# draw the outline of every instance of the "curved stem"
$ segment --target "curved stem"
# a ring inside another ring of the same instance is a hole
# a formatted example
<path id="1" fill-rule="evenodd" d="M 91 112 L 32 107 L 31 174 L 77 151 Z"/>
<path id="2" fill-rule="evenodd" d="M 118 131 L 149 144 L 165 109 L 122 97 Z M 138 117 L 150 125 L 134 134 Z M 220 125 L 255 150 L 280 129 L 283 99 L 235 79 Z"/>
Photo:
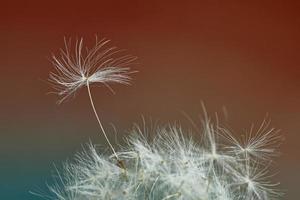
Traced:
<path id="1" fill-rule="evenodd" d="M 94 105 L 93 100 L 91 93 L 89 83 L 87 79 L 87 88 L 88 92 L 91 105 L 97 120 L 101 130 L 106 140 L 113 152 L 113 153 L 117 159 L 118 161 L 119 159 L 113 147 L 108 138 L 101 122 L 99 118 L 98 114 Z"/>

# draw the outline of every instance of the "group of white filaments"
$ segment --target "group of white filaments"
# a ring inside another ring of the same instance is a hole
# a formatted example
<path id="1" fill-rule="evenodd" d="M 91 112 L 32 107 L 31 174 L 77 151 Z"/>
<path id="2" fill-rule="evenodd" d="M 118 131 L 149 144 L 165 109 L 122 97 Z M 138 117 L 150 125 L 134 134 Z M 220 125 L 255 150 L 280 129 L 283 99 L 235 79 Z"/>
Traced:
<path id="1" fill-rule="evenodd" d="M 59 56 L 53 55 L 52 60 L 56 70 L 50 74 L 49 80 L 60 97 L 59 103 L 74 95 L 81 87 L 86 87 L 92 108 L 102 132 L 112 152 L 112 157 L 99 153 L 95 146 L 91 145 L 81 153 L 77 154 L 74 163 L 67 163 L 64 167 L 64 171 L 55 185 L 50 187 L 53 196 L 49 199 L 68 200 L 98 199 L 109 200 L 135 200 L 139 199 L 156 200 L 178 199 L 183 200 L 273 200 L 281 197 L 281 192 L 275 187 L 279 184 L 270 182 L 269 167 L 271 157 L 277 154 L 277 149 L 282 139 L 277 130 L 269 128 L 269 121 L 264 120 L 262 124 L 255 132 L 253 127 L 241 140 L 234 137 L 232 133 L 226 129 L 212 123 L 205 111 L 205 118 L 202 124 L 201 138 L 200 142 L 195 142 L 180 125 L 174 125 L 158 126 L 153 129 L 153 134 L 137 126 L 132 130 L 132 134 L 127 139 L 127 146 L 118 151 L 116 151 L 108 138 L 95 107 L 90 88 L 91 84 L 101 83 L 113 92 L 110 83 L 130 84 L 130 74 L 135 73 L 128 68 L 137 62 L 136 56 L 124 55 L 124 51 L 114 47 L 108 47 L 109 39 L 97 39 L 94 47 L 89 49 L 83 46 L 83 38 L 72 43 L 71 39 L 65 41 L 65 49 L 61 49 Z M 155 138 L 149 141 L 148 135 L 154 134 Z"/>
<path id="2" fill-rule="evenodd" d="M 60 49 L 60 57 L 52 56 L 52 62 L 55 67 L 56 71 L 51 73 L 49 79 L 58 94 L 61 98 L 58 103 L 62 102 L 72 95 L 74 95 L 77 90 L 86 85 L 91 105 L 102 132 L 111 149 L 116 157 L 118 156 L 108 138 L 95 107 L 90 88 L 90 84 L 96 83 L 100 83 L 106 86 L 114 93 L 109 84 L 112 83 L 118 83 L 126 85 L 130 85 L 130 74 L 135 72 L 130 70 L 129 66 L 133 64 L 136 60 L 136 56 L 126 55 L 117 55 L 124 51 L 115 47 L 103 48 L 111 41 L 104 38 L 99 41 L 96 36 L 96 43 L 94 47 L 90 49 L 86 48 L 84 53 L 83 50 L 83 39 L 77 40 L 75 43 L 74 51 L 72 51 L 71 45 L 73 45 L 70 38 L 67 42 L 65 38 L 65 49 Z"/>

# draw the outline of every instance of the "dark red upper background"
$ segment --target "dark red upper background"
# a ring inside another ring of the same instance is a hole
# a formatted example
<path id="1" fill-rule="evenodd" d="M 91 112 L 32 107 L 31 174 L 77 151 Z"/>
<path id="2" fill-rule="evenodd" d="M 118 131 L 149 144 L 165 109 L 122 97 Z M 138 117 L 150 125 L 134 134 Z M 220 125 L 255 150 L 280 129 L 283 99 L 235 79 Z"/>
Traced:
<path id="1" fill-rule="evenodd" d="M 59 106 L 55 105 L 56 96 L 46 94 L 50 89 L 46 81 L 52 67 L 48 59 L 52 52 L 57 53 L 58 49 L 63 46 L 63 37 L 84 37 L 88 45 L 92 44 L 95 35 L 112 39 L 112 44 L 125 49 L 139 57 L 139 65 L 134 68 L 138 70 L 131 87 L 113 86 L 117 94 L 112 96 L 105 88 L 93 88 L 97 106 L 107 127 L 112 123 L 118 128 L 119 140 L 134 122 L 139 122 L 142 115 L 163 121 L 185 120 L 180 111 L 184 111 L 197 121 L 197 115 L 201 113 L 201 101 L 205 102 L 207 108 L 211 114 L 217 112 L 222 115 L 225 106 L 228 113 L 228 119 L 222 122 L 240 134 L 253 123 L 259 124 L 268 112 L 272 121 L 271 125 L 281 129 L 286 139 L 282 147 L 283 155 L 277 159 L 276 170 L 280 172 L 277 179 L 281 180 L 283 189 L 287 189 L 285 199 L 298 199 L 299 164 L 300 96 L 300 3 L 296 1 L 222 1 L 215 0 L 201 1 L 106 1 L 86 1 L 37 1 L 1 2 L 0 15 L 0 88 L 1 94 L 0 137 L 0 177 L 4 177 L 5 182 L 2 186 L 6 199 L 22 199 L 24 190 L 30 189 L 30 179 L 35 184 L 42 184 L 42 179 L 50 170 L 52 161 L 57 160 L 62 161 L 80 149 L 80 144 L 87 142 L 90 137 L 96 143 L 102 143 L 102 138 L 98 135 L 97 125 L 89 107 L 85 89 L 79 92 L 77 98 Z M 21 177 L 24 182 L 15 185 Z"/>

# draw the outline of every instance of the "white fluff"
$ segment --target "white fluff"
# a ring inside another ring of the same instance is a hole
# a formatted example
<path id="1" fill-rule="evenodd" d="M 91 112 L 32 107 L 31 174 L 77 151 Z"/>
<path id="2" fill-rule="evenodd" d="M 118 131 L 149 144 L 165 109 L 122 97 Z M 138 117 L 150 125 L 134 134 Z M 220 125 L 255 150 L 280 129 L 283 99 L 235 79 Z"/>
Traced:
<path id="1" fill-rule="evenodd" d="M 219 142 L 229 137 L 229 131 L 224 136 L 224 129 L 216 127 L 206 119 L 203 129 L 201 142 L 197 143 L 183 131 L 180 126 L 157 127 L 154 132 L 155 138 L 149 141 L 143 131 L 137 127 L 132 131 L 132 135 L 127 140 L 127 145 L 117 152 L 119 161 L 111 157 L 98 153 L 95 146 L 91 145 L 81 153 L 77 154 L 75 162 L 66 164 L 62 179 L 57 186 L 51 189 L 54 194 L 53 199 L 64 200 L 81 200 L 85 199 L 96 200 L 145 200 L 165 200 L 169 199 L 190 200 L 273 200 L 280 196 L 280 192 L 276 188 L 277 184 L 273 184 L 269 180 L 270 176 L 266 165 L 262 165 L 259 161 L 264 161 L 264 152 L 265 146 L 261 145 L 256 148 L 256 158 L 243 156 L 241 152 L 230 151 L 240 145 L 234 142 L 233 146 L 223 145 Z M 263 140 L 270 133 L 266 132 L 259 137 L 252 138 L 258 143 L 264 144 Z M 277 146 L 280 142 L 280 137 L 276 137 L 273 144 Z"/>
<path id="2" fill-rule="evenodd" d="M 101 130 L 113 153 L 111 156 L 100 153 L 95 146 L 91 145 L 81 153 L 77 154 L 74 162 L 68 163 L 64 166 L 64 170 L 58 174 L 57 184 L 49 188 L 53 196 L 49 199 L 63 200 L 176 200 L 276 200 L 281 194 L 276 188 L 278 184 L 270 182 L 268 163 L 273 156 L 277 155 L 276 150 L 282 138 L 275 129 L 268 129 L 269 123 L 264 121 L 256 132 L 253 128 L 241 139 L 235 138 L 228 130 L 215 125 L 210 121 L 205 112 L 205 119 L 202 124 L 201 139 L 196 141 L 178 125 L 158 127 L 150 135 L 156 136 L 151 140 L 147 138 L 147 133 L 136 126 L 127 140 L 127 145 L 117 152 L 110 142 L 100 120 L 94 104 L 89 85 L 95 83 L 101 83 L 110 88 L 109 83 L 129 84 L 129 67 L 136 58 L 132 56 L 116 56 L 120 51 L 114 47 L 103 48 L 109 41 L 104 39 L 97 41 L 94 47 L 83 52 L 83 45 L 82 40 L 75 42 L 75 50 L 71 50 L 71 42 L 65 42 L 66 49 L 62 50 L 59 57 L 53 55 L 53 61 L 56 71 L 50 74 L 50 81 L 61 97 L 60 102 L 72 95 L 83 86 L 87 87 L 91 105 Z"/>
<path id="3" fill-rule="evenodd" d="M 106 133 L 94 104 L 90 87 L 90 85 L 97 83 L 105 85 L 113 92 L 114 92 L 109 84 L 116 83 L 128 85 L 131 77 L 128 75 L 135 72 L 130 70 L 129 66 L 133 64 L 136 59 L 135 56 L 119 54 L 123 51 L 113 47 L 106 47 L 106 44 L 111 41 L 102 38 L 99 42 L 96 36 L 96 44 L 91 48 L 85 47 L 85 51 L 83 51 L 83 39 L 76 40 L 74 50 L 71 45 L 72 44 L 71 39 L 67 42 L 65 38 L 65 50 L 61 49 L 60 56 L 52 55 L 52 62 L 56 71 L 49 74 L 49 81 L 56 91 L 56 93 L 62 98 L 57 102 L 60 103 L 70 96 L 75 94 L 81 87 L 86 86 L 92 108 L 102 133 L 115 156 L 118 158 L 113 146 L 110 142 Z"/>
<path id="4" fill-rule="evenodd" d="M 96 44 L 90 49 L 87 47 L 83 48 L 83 39 L 76 40 L 73 48 L 72 45 L 71 38 L 67 41 L 65 38 L 65 49 L 61 49 L 59 56 L 52 55 L 52 63 L 55 67 L 55 71 L 50 73 L 49 81 L 51 82 L 57 93 L 61 98 L 58 102 L 59 104 L 75 93 L 80 88 L 89 84 L 98 83 L 104 84 L 106 86 L 111 90 L 110 86 L 108 84 L 112 83 L 129 84 L 130 79 L 129 74 L 133 73 L 128 66 L 133 64 L 136 59 L 136 56 L 126 55 L 122 55 L 123 50 L 121 50 L 115 47 L 111 47 L 107 46 L 110 41 L 104 38 L 98 41 L 96 37 Z"/>

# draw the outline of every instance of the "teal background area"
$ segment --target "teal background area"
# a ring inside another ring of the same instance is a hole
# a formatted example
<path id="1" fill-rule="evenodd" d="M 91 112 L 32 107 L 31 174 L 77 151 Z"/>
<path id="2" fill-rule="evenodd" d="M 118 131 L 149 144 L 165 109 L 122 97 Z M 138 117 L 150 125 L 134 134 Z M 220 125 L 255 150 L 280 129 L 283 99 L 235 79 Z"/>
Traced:
<path id="1" fill-rule="evenodd" d="M 99 129 L 88 100 L 87 91 L 83 89 L 78 92 L 75 98 L 61 105 L 56 105 L 57 96 L 48 94 L 51 89 L 47 81 L 48 76 L 53 67 L 49 61 L 51 53 L 57 53 L 63 45 L 63 37 L 83 37 L 86 45 L 91 46 L 96 35 L 113 40 L 111 44 L 127 50 L 131 54 L 138 56 L 139 65 L 132 67 L 140 72 L 133 75 L 133 81 L 131 86 L 112 85 L 117 94 L 113 95 L 104 87 L 91 87 L 97 109 L 112 142 L 117 138 L 119 142 L 126 136 L 134 123 L 142 124 L 141 116 L 165 123 L 179 121 L 186 124 L 186 119 L 182 114 L 182 110 L 198 123 L 202 111 L 200 102 L 204 102 L 210 115 L 219 114 L 221 123 L 231 128 L 235 135 L 240 135 L 250 128 L 251 124 L 260 124 L 268 112 L 271 121 L 271 126 L 280 129 L 285 140 L 281 148 L 282 154 L 273 165 L 274 171 L 279 173 L 273 179 L 282 183 L 280 187 L 286 194 L 283 199 L 298 200 L 300 195 L 299 187 L 300 173 L 299 145 L 300 137 L 300 66 L 300 5 L 299 1 L 273 1 L 263 0 L 241 1 L 235 0 L 223 1 L 219 0 L 183 1 L 137 1 L 100 0 L 96 1 L 47 1 L 30 0 L 26 1 L 9 1 L 1 2 L 0 11 L 0 200 L 25 200 L 40 199 L 28 193 L 38 188 L 42 190 L 46 189 L 46 183 L 52 184 L 51 174 L 55 170 L 53 165 L 60 166 L 65 161 L 72 158 L 88 141 L 107 147 Z M 117 130 L 116 137 L 111 125 L 115 126 Z"/>

